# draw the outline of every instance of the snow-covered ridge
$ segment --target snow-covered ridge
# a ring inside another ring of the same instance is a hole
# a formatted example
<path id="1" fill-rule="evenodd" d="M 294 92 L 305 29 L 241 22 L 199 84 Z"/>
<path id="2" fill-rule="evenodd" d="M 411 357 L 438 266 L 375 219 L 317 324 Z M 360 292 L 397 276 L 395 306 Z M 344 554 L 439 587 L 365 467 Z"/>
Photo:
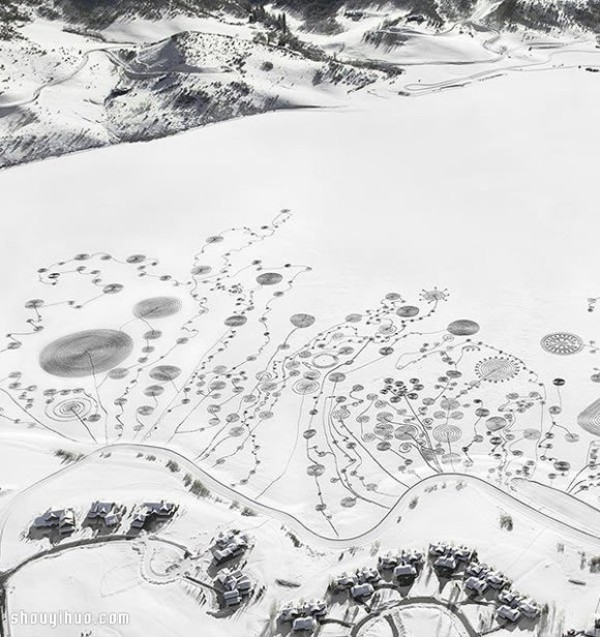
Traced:
<path id="1" fill-rule="evenodd" d="M 492 17 L 502 6 L 496 2 L 462 3 L 452 14 L 449 3 L 436 13 L 426 11 L 427 3 L 420 5 L 422 11 L 392 2 L 381 6 L 330 3 L 326 20 L 333 20 L 336 28 L 326 29 L 325 13 L 317 30 L 306 5 L 302 12 L 292 2 L 285 5 L 220 6 L 220 12 L 184 11 L 173 2 L 158 12 L 136 14 L 126 2 L 120 11 L 89 15 L 73 11 L 74 0 L 60 11 L 38 10 L 37 14 L 23 2 L 13 14 L 5 6 L 0 16 L 10 27 L 0 51 L 0 168 L 84 149 L 128 141 L 148 140 L 215 122 L 282 109 L 340 107 L 351 105 L 364 94 L 388 98 L 421 94 L 467 84 L 516 70 L 543 70 L 576 64 L 594 72 L 599 50 L 594 36 L 571 20 L 569 33 L 557 27 L 551 33 L 522 28 L 501 32 Z M 556 58 L 569 49 L 570 55 L 565 60 Z M 7 14 L 21 18 L 8 20 Z"/>
<path id="2" fill-rule="evenodd" d="M 0 82 L 0 133 L 3 143 L 0 148 L 0 167 L 89 147 L 125 141 L 150 139 L 213 122 L 285 108 L 315 107 L 336 105 L 350 91 L 354 91 L 385 77 L 383 72 L 322 57 L 310 57 L 292 48 L 271 43 L 267 35 L 244 26 L 231 26 L 228 32 L 202 24 L 204 31 L 188 30 L 162 37 L 169 29 L 168 24 L 155 42 L 145 43 L 135 36 L 128 42 L 108 42 L 110 31 L 103 40 L 70 32 L 65 34 L 55 22 L 44 22 L 22 29 L 26 39 L 11 40 L 4 52 L 6 76 Z"/>
<path id="3" fill-rule="evenodd" d="M 600 29 L 600 17 L 595 3 L 582 0 L 388 0 L 384 3 L 371 0 L 308 0 L 271 0 L 270 9 L 288 11 L 301 22 L 306 30 L 328 33 L 334 33 L 346 30 L 348 20 L 359 22 L 369 18 L 383 10 L 390 14 L 402 14 L 417 22 L 425 22 L 442 29 L 458 22 L 473 21 L 502 30 L 509 30 L 517 28 L 530 28 L 541 32 L 560 31 L 574 28 L 597 33 Z"/>
<path id="4" fill-rule="evenodd" d="M 20 22 L 38 17 L 61 21 L 91 29 L 104 29 L 117 21 L 125 19 L 138 19 L 159 20 L 181 16 L 228 19 L 245 21 L 264 18 L 264 10 L 282 11 L 296 18 L 308 30 L 332 33 L 344 30 L 346 19 L 358 21 L 384 10 L 390 13 L 399 12 L 415 18 L 419 17 L 443 28 L 460 21 L 480 21 L 500 29 L 520 27 L 534 28 L 543 31 L 574 28 L 598 32 L 600 21 L 596 3 L 583 0 L 390 0 L 383 1 L 363 0 L 124 0 L 117 1 L 103 0 L 93 3 L 83 0 L 5 0 L 0 8 L 0 26 L 3 33 L 14 33 L 15 27 Z"/>

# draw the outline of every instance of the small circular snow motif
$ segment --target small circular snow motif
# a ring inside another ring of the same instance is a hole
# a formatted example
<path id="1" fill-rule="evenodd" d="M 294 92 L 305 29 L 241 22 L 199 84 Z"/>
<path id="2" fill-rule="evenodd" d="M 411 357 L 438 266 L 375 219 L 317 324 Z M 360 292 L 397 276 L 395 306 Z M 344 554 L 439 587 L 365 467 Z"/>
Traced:
<path id="1" fill-rule="evenodd" d="M 520 369 L 519 365 L 514 361 L 504 357 L 497 356 L 481 360 L 476 366 L 475 370 L 479 378 L 484 381 L 492 383 L 504 382 L 512 379 L 519 373 Z"/>
<path id="2" fill-rule="evenodd" d="M 478 323 L 469 319 L 459 319 L 452 322 L 448 325 L 447 329 L 449 333 L 455 336 L 471 336 L 475 334 L 479 331 L 480 327 Z"/>
<path id="3" fill-rule="evenodd" d="M 80 420 L 86 418 L 95 407 L 94 401 L 90 398 L 86 396 L 71 398 L 64 400 L 53 405 L 46 412 L 48 416 L 54 420 L 61 421 L 71 421 Z"/>
<path id="4" fill-rule="evenodd" d="M 584 344 L 581 338 L 574 334 L 566 332 L 556 332 L 545 336 L 541 341 L 541 345 L 544 350 L 552 354 L 561 355 L 572 355 L 580 352 L 583 348 Z"/>
<path id="5" fill-rule="evenodd" d="M 504 429 L 507 425 L 507 421 L 502 417 L 498 416 L 494 416 L 487 419 L 485 424 L 487 429 L 491 432 L 500 431 L 498 430 Z"/>
<path id="6" fill-rule="evenodd" d="M 302 379 L 293 384 L 293 391 L 300 395 L 304 395 L 316 392 L 319 388 L 320 384 L 316 381 L 308 379 Z"/>
<path id="7" fill-rule="evenodd" d="M 449 443 L 456 442 L 462 437 L 462 430 L 458 427 L 448 424 L 441 424 L 436 427 L 433 431 L 433 438 L 439 442 L 445 442 Z"/>

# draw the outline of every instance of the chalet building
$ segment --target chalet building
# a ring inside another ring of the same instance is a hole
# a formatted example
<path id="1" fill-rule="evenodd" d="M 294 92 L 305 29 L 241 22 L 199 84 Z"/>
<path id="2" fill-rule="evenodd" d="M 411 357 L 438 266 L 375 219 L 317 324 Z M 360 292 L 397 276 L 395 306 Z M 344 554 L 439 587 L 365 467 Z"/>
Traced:
<path id="1" fill-rule="evenodd" d="M 440 557 L 446 554 L 449 550 L 449 546 L 444 543 L 433 543 L 429 545 L 429 555 L 432 557 Z"/>
<path id="2" fill-rule="evenodd" d="M 317 623 L 313 617 L 298 617 L 293 621 L 292 628 L 292 632 L 307 633 L 312 633 L 315 631 Z"/>
<path id="3" fill-rule="evenodd" d="M 378 568 L 381 570 L 392 570 L 398 565 L 399 559 L 397 556 L 391 555 L 384 556 L 379 556 L 378 561 Z"/>
<path id="4" fill-rule="evenodd" d="M 380 574 L 376 568 L 371 568 L 366 566 L 357 570 L 356 573 L 357 582 L 362 583 L 367 582 L 374 583 L 378 582 L 381 578 Z"/>
<path id="5" fill-rule="evenodd" d="M 473 558 L 474 552 L 470 549 L 466 547 L 462 546 L 457 548 L 453 548 L 452 551 L 453 556 L 460 562 L 465 563 L 471 562 L 472 558 Z"/>
<path id="6" fill-rule="evenodd" d="M 451 577 L 458 568 L 457 560 L 451 554 L 447 554 L 439 557 L 434 561 L 433 565 L 436 572 L 440 577 Z"/>
<path id="7" fill-rule="evenodd" d="M 310 600 L 298 605 L 289 605 L 283 608 L 279 615 L 279 620 L 282 622 L 293 622 L 298 618 L 312 618 L 316 620 L 324 619 L 329 611 L 326 603 L 324 600 Z"/>
<path id="8" fill-rule="evenodd" d="M 397 566 L 394 570 L 394 576 L 399 586 L 408 586 L 413 584 L 417 577 L 418 573 L 416 568 L 411 564 L 406 563 L 402 563 Z"/>
<path id="9" fill-rule="evenodd" d="M 312 600 L 305 602 L 299 609 L 302 615 L 308 615 L 312 616 L 316 618 L 321 618 L 326 616 L 328 611 L 327 605 L 324 600 Z"/>
<path id="10" fill-rule="evenodd" d="M 253 589 L 253 584 L 250 578 L 240 570 L 222 570 L 215 579 L 215 583 L 220 587 L 224 605 L 228 607 L 240 604 L 243 598 L 251 593 Z"/>
<path id="11" fill-rule="evenodd" d="M 135 529 L 142 529 L 146 524 L 148 520 L 149 516 L 147 511 L 139 511 L 134 514 L 132 518 L 131 527 Z"/>
<path id="12" fill-rule="evenodd" d="M 231 606 L 235 606 L 240 604 L 242 599 L 241 593 L 237 590 L 228 590 L 223 593 L 223 600 L 226 606 L 230 607 Z"/>
<path id="13" fill-rule="evenodd" d="M 488 584 L 492 588 L 496 590 L 500 590 L 504 588 L 509 585 L 509 581 L 501 573 L 494 572 L 486 575 L 485 579 Z"/>
<path id="14" fill-rule="evenodd" d="M 87 515 L 87 519 L 89 522 L 102 524 L 108 527 L 114 527 L 118 525 L 120 521 L 120 516 L 118 512 L 116 504 L 113 502 L 104 502 L 97 501 L 93 502 Z"/>
<path id="15" fill-rule="evenodd" d="M 177 510 L 177 505 L 171 502 L 162 500 L 159 502 L 145 502 L 142 507 L 135 512 L 132 519 L 131 527 L 135 529 L 143 529 L 150 521 L 158 519 L 163 520 L 171 518 Z"/>
<path id="16" fill-rule="evenodd" d="M 296 618 L 300 616 L 300 611 L 294 606 L 286 606 L 280 611 L 279 618 L 280 622 L 293 622 Z"/>
<path id="17" fill-rule="evenodd" d="M 529 619 L 537 619 L 541 612 L 540 608 L 536 604 L 529 600 L 523 600 L 518 603 L 517 609 L 521 612 L 523 616 Z"/>
<path id="18" fill-rule="evenodd" d="M 351 575 L 343 574 L 335 578 L 332 582 L 331 586 L 334 591 L 342 591 L 350 589 L 357 584 L 357 578 Z"/>
<path id="19" fill-rule="evenodd" d="M 519 595 L 509 590 L 503 589 L 498 595 L 498 600 L 503 604 L 513 607 L 517 607 L 520 600 Z"/>
<path id="20" fill-rule="evenodd" d="M 144 507 L 147 510 L 149 515 L 160 517 L 172 517 L 176 511 L 178 507 L 173 503 L 162 500 L 159 502 L 148 502 L 144 503 Z"/>
<path id="21" fill-rule="evenodd" d="M 216 564 L 219 564 L 244 554 L 248 548 L 247 540 L 241 536 L 236 536 L 226 545 L 222 548 L 213 548 L 212 552 L 213 554 L 213 559 Z"/>
<path id="22" fill-rule="evenodd" d="M 480 596 L 484 594 L 488 588 L 488 584 L 484 579 L 480 579 L 473 576 L 468 578 L 465 582 L 465 589 L 467 593 L 473 596 Z"/>
<path id="23" fill-rule="evenodd" d="M 417 566 L 422 565 L 424 560 L 423 557 L 423 553 L 417 550 L 410 551 L 403 551 L 401 555 L 401 560 L 405 561 L 413 565 Z"/>
<path id="24" fill-rule="evenodd" d="M 62 535 L 71 534 L 75 529 L 75 517 L 73 509 L 48 509 L 44 514 L 35 518 L 33 524 L 33 528 L 39 530 L 56 530 Z"/>
<path id="25" fill-rule="evenodd" d="M 498 607 L 496 612 L 499 619 L 502 619 L 510 623 L 516 623 L 520 620 L 521 616 L 521 612 L 517 609 L 506 605 L 503 605 Z"/>
<path id="26" fill-rule="evenodd" d="M 482 579 L 486 577 L 491 571 L 486 565 L 478 562 L 470 562 L 465 569 L 465 576 L 469 577 L 473 576 Z"/>
<path id="27" fill-rule="evenodd" d="M 371 583 L 365 582 L 366 583 L 357 584 L 351 588 L 350 592 L 353 599 L 360 601 L 367 599 L 374 594 L 374 588 Z"/>

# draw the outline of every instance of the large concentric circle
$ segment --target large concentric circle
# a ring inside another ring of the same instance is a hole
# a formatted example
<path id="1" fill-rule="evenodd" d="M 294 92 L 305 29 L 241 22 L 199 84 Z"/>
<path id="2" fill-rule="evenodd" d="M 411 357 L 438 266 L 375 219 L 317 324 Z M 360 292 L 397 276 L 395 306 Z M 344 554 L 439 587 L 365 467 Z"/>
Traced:
<path id="1" fill-rule="evenodd" d="M 40 365 L 44 371 L 55 376 L 72 378 L 89 376 L 107 371 L 123 362 L 131 353 L 133 349 L 133 342 L 130 336 L 120 331 L 100 329 L 74 333 L 63 337 L 47 345 L 40 353 L 39 360 Z"/>

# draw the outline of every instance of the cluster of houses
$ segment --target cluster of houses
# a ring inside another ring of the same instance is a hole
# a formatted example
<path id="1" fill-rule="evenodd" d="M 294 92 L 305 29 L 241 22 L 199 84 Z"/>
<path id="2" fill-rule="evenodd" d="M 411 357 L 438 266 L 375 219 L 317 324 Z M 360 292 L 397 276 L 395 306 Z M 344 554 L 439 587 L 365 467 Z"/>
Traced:
<path id="1" fill-rule="evenodd" d="M 501 573 L 479 562 L 475 551 L 463 546 L 458 547 L 450 546 L 444 543 L 430 544 L 429 554 L 434 570 L 442 577 L 451 577 L 460 570 L 463 577 L 465 593 L 472 598 L 482 597 L 490 592 L 495 594 L 497 602 L 496 613 L 498 619 L 513 624 L 519 622 L 523 617 L 532 620 L 538 619 L 541 610 L 534 602 L 510 590 L 511 581 Z"/>
<path id="2" fill-rule="evenodd" d="M 496 612 L 498 618 L 510 623 L 517 623 L 524 617 L 533 621 L 539 617 L 541 610 L 535 603 L 510 589 L 511 582 L 502 574 L 479 562 L 472 562 L 465 567 L 464 576 L 465 580 L 464 585 L 466 593 L 472 597 L 479 597 L 484 595 L 489 591 L 495 592 L 498 604 Z"/>
<path id="3" fill-rule="evenodd" d="M 239 605 L 244 597 L 249 596 L 253 589 L 253 584 L 250 578 L 240 570 L 223 569 L 217 576 L 214 583 L 216 588 L 221 592 L 222 600 L 225 607 L 234 607 Z"/>
<path id="4" fill-rule="evenodd" d="M 479 561 L 476 551 L 464 546 L 455 546 L 444 543 L 429 544 L 428 559 L 433 569 L 440 578 L 462 579 L 465 594 L 474 600 L 486 596 L 486 603 L 491 605 L 498 620 L 503 624 L 516 624 L 523 618 L 536 621 L 542 611 L 536 603 L 511 590 L 511 583 L 507 577 Z M 381 587 L 389 588 L 391 582 L 400 587 L 411 587 L 423 569 L 425 560 L 422 552 L 415 550 L 404 550 L 379 556 L 377 567 L 363 566 L 351 574 L 345 573 L 333 578 L 330 583 L 330 591 L 335 594 L 346 593 L 357 602 L 365 602 Z M 291 624 L 292 633 L 311 634 L 317 630 L 320 621 L 326 618 L 329 610 L 325 601 L 309 601 L 285 606 L 279 613 L 279 621 Z M 600 622 L 598 632 L 590 633 L 596 637 L 600 637 Z"/>
<path id="5" fill-rule="evenodd" d="M 250 549 L 250 540 L 247 534 L 234 530 L 219 534 L 210 550 L 213 557 L 213 566 L 217 568 L 219 572 L 214 582 L 215 587 L 221 594 L 223 605 L 227 607 L 234 607 L 239 605 L 253 590 L 252 580 L 239 568 L 221 568 L 224 564 L 244 555 Z"/>
<path id="6" fill-rule="evenodd" d="M 377 569 L 364 566 L 364 567 L 357 569 L 355 573 L 350 575 L 345 573 L 333 579 L 331 583 L 331 589 L 335 592 L 349 592 L 350 596 L 356 601 L 364 601 L 371 597 L 375 591 L 375 586 L 381 581 L 381 575 Z"/>
<path id="7" fill-rule="evenodd" d="M 50 508 L 43 514 L 35 518 L 32 525 L 32 529 L 43 532 L 57 532 L 61 537 L 72 533 L 76 528 L 75 512 L 72 508 L 62 509 L 54 509 Z M 125 507 L 114 502 L 93 501 L 84 521 L 90 526 L 99 527 L 109 529 L 115 529 L 121 523 Z M 177 510 L 177 505 L 163 500 L 159 502 L 147 502 L 140 506 L 134 513 L 131 520 L 131 529 L 138 531 L 145 528 L 153 520 L 165 520 L 171 518 Z"/>
<path id="8" fill-rule="evenodd" d="M 246 534 L 235 531 L 230 531 L 225 533 L 221 533 L 217 538 L 211 550 L 214 564 L 218 565 L 226 562 L 232 559 L 243 555 L 249 549 L 249 539 Z"/>
<path id="9" fill-rule="evenodd" d="M 380 556 L 378 560 L 378 568 L 382 571 L 388 570 L 393 572 L 393 576 L 398 585 L 402 587 L 412 585 L 418 576 L 423 565 L 424 559 L 423 554 L 419 551 L 414 550 L 412 551 L 404 551 L 394 554 L 388 554 L 384 556 Z"/>
<path id="10" fill-rule="evenodd" d="M 279 621 L 291 624 L 292 633 L 312 633 L 316 630 L 319 621 L 327 617 L 328 609 L 326 602 L 322 600 L 312 600 L 295 604 L 291 604 L 283 608 L 279 615 Z"/>
<path id="11" fill-rule="evenodd" d="M 442 542 L 429 545 L 429 556 L 434 569 L 438 576 L 448 578 L 453 576 L 459 569 L 467 564 L 476 563 L 477 557 L 476 552 L 464 546 L 455 547 Z"/>
<path id="12" fill-rule="evenodd" d="M 402 551 L 397 553 L 379 557 L 377 568 L 365 566 L 356 570 L 354 574 L 345 573 L 333 579 L 330 586 L 331 590 L 337 593 L 347 591 L 355 601 L 364 601 L 368 599 L 374 594 L 376 587 L 382 580 L 382 573 L 387 571 L 392 573 L 394 579 L 398 586 L 403 587 L 412 585 L 418 576 L 423 565 L 424 558 L 422 553 L 418 551 Z"/>

